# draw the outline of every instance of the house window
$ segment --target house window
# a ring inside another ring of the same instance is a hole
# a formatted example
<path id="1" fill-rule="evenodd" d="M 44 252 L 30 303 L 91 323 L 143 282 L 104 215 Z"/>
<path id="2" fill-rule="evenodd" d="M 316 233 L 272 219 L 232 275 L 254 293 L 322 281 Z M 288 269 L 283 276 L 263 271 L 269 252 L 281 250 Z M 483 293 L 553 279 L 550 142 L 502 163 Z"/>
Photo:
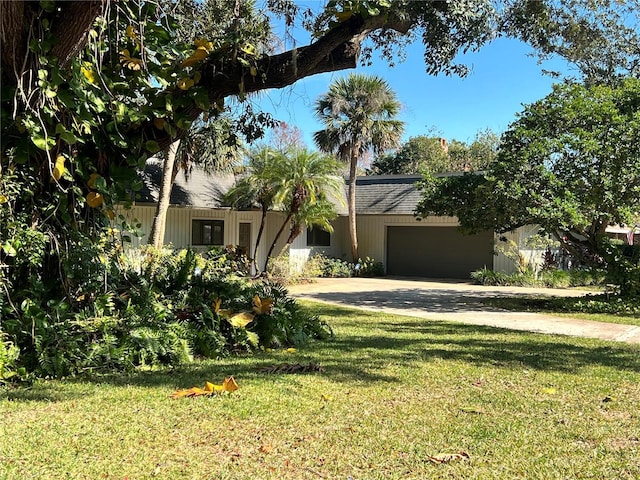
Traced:
<path id="1" fill-rule="evenodd" d="M 313 229 L 309 228 L 307 230 L 307 246 L 311 246 L 330 247 L 330 233 L 322 229 L 318 228 Z"/>
<path id="2" fill-rule="evenodd" d="M 224 245 L 224 221 L 220 220 L 192 220 L 192 245 Z"/>

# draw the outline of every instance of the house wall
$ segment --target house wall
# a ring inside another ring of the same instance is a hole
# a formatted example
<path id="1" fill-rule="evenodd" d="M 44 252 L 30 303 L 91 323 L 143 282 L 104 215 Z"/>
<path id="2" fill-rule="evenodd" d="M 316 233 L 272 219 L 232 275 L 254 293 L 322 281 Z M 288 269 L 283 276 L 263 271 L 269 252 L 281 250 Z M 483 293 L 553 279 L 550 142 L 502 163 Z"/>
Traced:
<path id="1" fill-rule="evenodd" d="M 544 255 L 546 247 L 542 246 L 535 248 L 536 244 L 544 243 L 544 239 L 536 238 L 540 229 L 539 225 L 527 225 L 501 235 L 497 235 L 496 245 L 496 249 L 498 253 L 494 262 L 494 270 L 509 273 L 515 273 L 518 269 L 513 259 L 515 256 L 512 252 L 511 256 L 505 253 L 510 249 L 509 243 L 514 241 L 517 246 L 517 252 L 526 264 L 532 266 L 534 270 L 539 271 L 544 261 Z M 559 256 L 560 248 L 552 248 L 552 252 Z M 502 236 L 506 241 L 500 239 Z"/>
<path id="2" fill-rule="evenodd" d="M 239 231 L 239 223 L 251 223 L 252 251 L 255 246 L 261 215 L 259 211 L 239 211 L 204 209 L 181 207 L 170 207 L 167 216 L 167 225 L 164 242 L 180 249 L 191 245 L 191 223 L 193 219 L 220 219 L 225 221 L 224 238 L 224 245 L 234 245 L 238 243 Z M 359 247 L 359 256 L 363 258 L 368 257 L 387 265 L 386 250 L 386 226 L 457 226 L 457 218 L 429 216 L 419 221 L 412 215 L 358 215 L 357 220 Z M 316 253 L 321 253 L 326 256 L 351 261 L 350 242 L 348 227 L 348 217 L 342 215 L 332 222 L 334 229 L 329 247 L 307 247 L 307 233 L 305 229 L 292 245 L 290 252 L 290 268 L 299 271 L 307 260 Z M 543 249 L 526 248 L 527 240 L 538 232 L 537 226 L 527 226 L 495 237 L 496 253 L 493 264 L 493 270 L 511 273 L 517 271 L 514 261 L 505 254 L 508 242 L 499 241 L 501 237 L 515 242 L 526 261 L 539 265 L 542 261 Z M 139 229 L 142 237 L 131 235 L 131 246 L 135 248 L 147 243 L 155 212 L 155 205 L 137 205 L 127 211 L 121 207 L 117 213 L 124 215 L 131 224 L 141 223 Z M 277 212 L 268 212 L 267 223 L 257 254 L 257 265 L 262 269 L 267 252 L 285 216 Z M 283 232 L 272 254 L 277 257 L 286 241 L 289 232 L 288 226 Z"/>
<path id="3" fill-rule="evenodd" d="M 240 211 L 203 209 L 184 207 L 170 207 L 167 213 L 167 220 L 164 241 L 165 246 L 170 244 L 178 248 L 192 247 L 192 219 L 219 219 L 224 221 L 224 245 L 237 245 L 239 237 L 239 223 L 251 223 L 251 250 L 255 249 L 255 244 L 260 222 L 261 213 L 256 211 Z M 129 209 L 120 208 L 117 213 L 124 215 L 130 224 L 140 224 L 139 231 L 143 235 L 139 237 L 129 232 L 131 239 L 131 246 L 135 248 L 147 244 L 156 210 L 155 205 L 137 205 Z M 258 261 L 263 263 L 266 253 L 264 237 L 258 252 Z M 192 248 L 204 250 L 208 247 L 196 246 Z"/>
<path id="4" fill-rule="evenodd" d="M 329 247 L 311 246 L 307 246 L 307 229 L 305 228 L 298 238 L 295 239 L 291 247 L 290 254 L 290 267 L 295 271 L 299 272 L 310 257 L 319 254 L 332 258 L 337 258 L 345 260 L 349 260 L 347 257 L 347 251 L 349 248 L 348 223 L 347 217 L 339 217 L 332 222 L 334 230 L 331 236 Z"/>

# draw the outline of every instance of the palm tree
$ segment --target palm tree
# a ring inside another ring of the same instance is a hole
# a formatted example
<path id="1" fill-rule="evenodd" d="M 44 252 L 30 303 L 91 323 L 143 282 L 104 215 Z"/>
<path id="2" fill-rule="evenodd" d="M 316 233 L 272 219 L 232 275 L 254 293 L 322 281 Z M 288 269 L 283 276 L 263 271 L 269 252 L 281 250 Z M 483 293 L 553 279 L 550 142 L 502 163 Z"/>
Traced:
<path id="1" fill-rule="evenodd" d="M 345 79 L 339 79 L 330 85 L 329 90 L 316 101 L 315 110 L 316 116 L 326 127 L 314 134 L 314 141 L 320 150 L 336 155 L 339 159 L 349 165 L 348 209 L 352 256 L 354 262 L 358 260 L 358 245 L 356 227 L 356 171 L 357 163 L 364 153 L 371 150 L 377 154 L 397 146 L 404 130 L 404 123 L 395 118 L 399 112 L 401 105 L 391 87 L 381 77 L 356 74 L 351 74 Z"/>
<path id="2" fill-rule="evenodd" d="M 284 152 L 277 152 L 274 157 L 273 167 L 270 173 L 272 181 L 276 188 L 276 193 L 273 199 L 275 204 L 280 205 L 286 216 L 269 249 L 265 262 L 263 272 L 267 271 L 269 261 L 279 239 L 286 227 L 290 224 L 290 234 L 284 249 L 297 237 L 302 230 L 302 226 L 308 223 L 327 227 L 328 219 L 336 217 L 335 208 L 329 208 L 327 198 L 341 198 L 342 183 L 337 175 L 338 169 L 338 163 L 332 157 L 321 153 L 298 148 Z M 323 220 L 319 219 L 323 214 L 327 217 Z"/>
<path id="3" fill-rule="evenodd" d="M 246 169 L 247 173 L 225 196 L 225 203 L 233 208 L 240 209 L 253 207 L 257 204 L 261 210 L 261 221 L 253 253 L 250 262 L 256 269 L 256 274 L 260 274 L 256 262 L 257 251 L 260 244 L 266 223 L 267 213 L 273 206 L 277 185 L 272 176 L 275 152 L 266 146 L 250 152 Z"/>

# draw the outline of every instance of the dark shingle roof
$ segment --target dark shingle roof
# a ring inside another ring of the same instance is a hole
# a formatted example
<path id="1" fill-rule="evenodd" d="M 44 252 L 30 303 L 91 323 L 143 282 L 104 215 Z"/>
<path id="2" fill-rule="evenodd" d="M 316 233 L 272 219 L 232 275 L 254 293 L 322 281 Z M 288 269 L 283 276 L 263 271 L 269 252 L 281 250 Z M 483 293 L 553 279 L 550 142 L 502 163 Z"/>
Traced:
<path id="1" fill-rule="evenodd" d="M 205 208 L 223 208 L 222 199 L 225 194 L 235 183 L 235 178 L 234 174 L 218 173 L 214 175 L 205 173 L 201 168 L 193 167 L 186 177 L 183 171 L 178 173 L 171 194 L 170 204 L 174 205 L 189 206 Z M 146 162 L 145 170 L 140 175 L 143 182 L 143 188 L 136 193 L 136 201 L 140 203 L 156 203 L 158 199 L 160 182 L 162 174 L 162 163 L 155 159 L 151 159 Z"/>
<path id="2" fill-rule="evenodd" d="M 356 208 L 357 214 L 412 214 L 421 197 L 420 192 L 416 189 L 415 183 L 422 178 L 417 175 L 383 175 L 375 176 L 358 177 L 356 185 Z"/>
<path id="3" fill-rule="evenodd" d="M 356 185 L 356 214 L 393 214 L 412 215 L 421 196 L 414 184 L 422 178 L 418 175 L 382 175 L 358 177 Z M 208 208 L 224 208 L 222 198 L 236 182 L 236 177 L 232 174 L 220 173 L 208 174 L 198 167 L 193 167 L 187 178 L 183 172 L 179 172 L 172 190 L 170 204 L 175 205 Z M 144 186 L 136 195 L 136 202 L 141 203 L 156 203 L 158 199 L 160 181 L 162 174 L 162 162 L 156 159 L 149 159 L 144 170 L 140 175 Z M 347 189 L 345 184 L 343 200 L 333 199 L 338 215 L 347 215 L 346 199 Z"/>

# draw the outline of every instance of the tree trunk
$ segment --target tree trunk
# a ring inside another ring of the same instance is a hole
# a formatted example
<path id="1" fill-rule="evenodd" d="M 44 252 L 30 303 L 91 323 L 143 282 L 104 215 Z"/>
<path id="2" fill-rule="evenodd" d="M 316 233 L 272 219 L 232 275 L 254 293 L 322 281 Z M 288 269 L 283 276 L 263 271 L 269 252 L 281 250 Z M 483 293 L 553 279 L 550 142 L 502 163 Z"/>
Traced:
<path id="1" fill-rule="evenodd" d="M 286 226 L 290 221 L 293 215 L 290 211 L 282 224 L 273 241 L 267 254 L 263 270 L 263 273 L 266 273 L 268 268 L 268 264 L 275 248 L 276 244 L 278 240 L 282 234 Z"/>
<path id="2" fill-rule="evenodd" d="M 356 144 L 351 153 L 349 180 L 348 199 L 349 235 L 350 233 L 351 249 L 352 259 L 354 263 L 358 262 L 359 257 L 358 254 L 358 246 L 356 222 L 356 181 L 357 153 L 358 149 Z"/>
<path id="3" fill-rule="evenodd" d="M 302 227 L 300 223 L 294 222 L 295 223 L 291 226 L 290 233 L 285 244 L 281 250 L 279 255 L 285 254 L 284 253 L 289 250 L 291 245 L 295 239 L 299 236 L 302 231 Z"/>
<path id="4" fill-rule="evenodd" d="M 165 158 L 163 165 L 163 171 L 160 186 L 158 203 L 148 243 L 156 248 L 162 248 L 164 244 L 164 238 L 166 227 L 166 219 L 168 210 L 170 203 L 170 197 L 172 189 L 178 170 L 176 161 L 176 156 L 180 141 L 178 140 L 173 143 L 167 148 Z"/>
<path id="5" fill-rule="evenodd" d="M 256 276 L 260 275 L 261 271 L 258 271 L 257 257 L 257 253 L 260 242 L 264 231 L 268 209 L 268 204 L 262 204 L 262 213 L 260 226 L 257 234 L 255 246 L 253 253 L 253 257 L 252 257 L 251 261 L 256 270 Z"/>

